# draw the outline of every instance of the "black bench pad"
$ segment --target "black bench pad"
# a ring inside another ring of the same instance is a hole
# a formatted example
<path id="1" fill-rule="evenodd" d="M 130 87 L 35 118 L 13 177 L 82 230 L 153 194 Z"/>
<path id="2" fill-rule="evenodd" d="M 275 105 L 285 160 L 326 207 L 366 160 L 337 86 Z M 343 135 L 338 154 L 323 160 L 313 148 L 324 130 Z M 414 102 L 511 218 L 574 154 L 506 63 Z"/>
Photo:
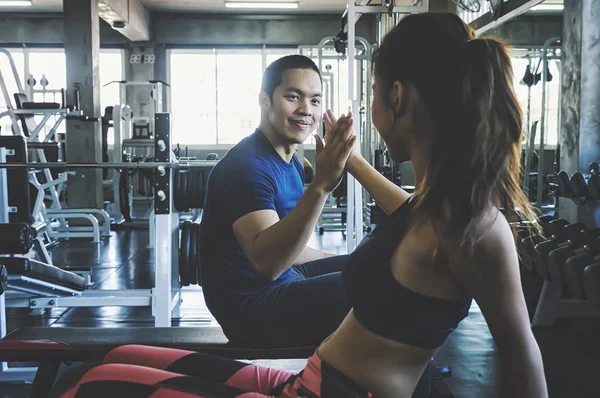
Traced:
<path id="1" fill-rule="evenodd" d="M 52 327 L 28 327 L 14 330 L 0 341 L 0 361 L 32 361 L 37 362 L 60 361 L 98 361 L 103 359 L 107 352 L 116 347 L 131 344 L 176 348 L 205 353 L 236 359 L 264 359 L 307 358 L 315 352 L 316 347 L 298 347 L 265 349 L 259 348 L 249 348 L 231 345 L 220 327 L 174 327 L 88 328 L 74 327 L 70 328 Z"/>
<path id="2" fill-rule="evenodd" d="M 82 277 L 72 272 L 66 271 L 55 266 L 43 263 L 32 259 L 21 257 L 6 257 L 0 259 L 0 263 L 5 265 L 9 276 L 14 275 L 22 275 L 72 289 L 83 292 L 86 288 L 85 279 Z"/>

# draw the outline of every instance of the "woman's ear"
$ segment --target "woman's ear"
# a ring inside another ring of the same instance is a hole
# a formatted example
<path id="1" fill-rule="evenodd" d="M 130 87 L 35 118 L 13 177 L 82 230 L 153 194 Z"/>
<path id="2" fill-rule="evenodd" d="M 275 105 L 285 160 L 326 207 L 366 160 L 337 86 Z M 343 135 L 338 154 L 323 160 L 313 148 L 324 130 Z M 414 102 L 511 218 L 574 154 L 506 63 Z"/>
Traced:
<path id="1" fill-rule="evenodd" d="M 400 116 L 404 112 L 407 93 L 404 84 L 400 81 L 395 81 L 392 86 L 390 93 L 390 101 L 394 111 L 394 115 Z"/>

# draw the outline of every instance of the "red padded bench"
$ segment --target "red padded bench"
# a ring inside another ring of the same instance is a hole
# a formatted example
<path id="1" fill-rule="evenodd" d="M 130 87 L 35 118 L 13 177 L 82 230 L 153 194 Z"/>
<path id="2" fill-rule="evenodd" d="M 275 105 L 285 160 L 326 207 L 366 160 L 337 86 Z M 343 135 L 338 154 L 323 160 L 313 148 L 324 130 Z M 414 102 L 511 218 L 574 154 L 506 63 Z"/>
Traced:
<path id="1" fill-rule="evenodd" d="M 0 342 L 0 362 L 38 362 L 39 366 L 31 389 L 30 398 L 46 397 L 51 390 L 62 363 L 75 362 L 91 362 L 102 361 L 105 355 L 112 349 L 122 345 L 133 344 L 176 348 L 205 353 L 236 359 L 269 359 L 308 358 L 317 347 L 297 347 L 268 349 L 239 347 L 228 342 L 220 327 L 167 327 L 161 328 L 151 327 L 129 328 L 27 327 L 16 329 L 5 336 Z"/>

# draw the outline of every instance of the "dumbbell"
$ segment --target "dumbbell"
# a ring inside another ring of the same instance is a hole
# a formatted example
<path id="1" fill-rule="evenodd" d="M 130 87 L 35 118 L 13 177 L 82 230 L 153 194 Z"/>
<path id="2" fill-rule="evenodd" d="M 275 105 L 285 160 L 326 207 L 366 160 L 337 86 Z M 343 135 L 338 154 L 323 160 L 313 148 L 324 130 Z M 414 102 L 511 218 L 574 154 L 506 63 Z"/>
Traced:
<path id="1" fill-rule="evenodd" d="M 589 197 L 590 199 L 595 200 L 600 200 L 600 175 L 598 174 L 591 174 L 588 179 L 587 182 Z"/>
<path id="2" fill-rule="evenodd" d="M 567 220 L 561 219 L 557 219 L 550 222 L 544 230 L 544 236 L 549 237 L 544 241 L 535 245 L 533 253 L 533 263 L 536 273 L 545 280 L 550 280 L 550 276 L 548 272 L 547 263 L 548 256 L 550 252 L 558 248 L 560 244 L 566 243 L 569 239 L 577 239 L 581 232 L 582 227 L 586 229 L 583 224 L 570 224 Z"/>
<path id="3" fill-rule="evenodd" d="M 572 298 L 583 300 L 587 299 L 586 298 L 585 290 L 583 284 L 583 276 L 585 268 L 591 264 L 600 262 L 600 237 L 592 244 L 587 246 L 588 250 L 569 258 L 565 263 L 564 268 L 564 273 L 567 286 Z"/>
<path id="4" fill-rule="evenodd" d="M 519 229 L 520 234 L 519 237 L 519 251 L 521 259 L 521 263 L 527 271 L 533 272 L 534 268 L 533 263 L 533 254 L 535 246 L 536 245 L 546 240 L 543 236 L 533 232 L 528 228 Z M 542 228 L 546 230 L 548 229 L 548 224 L 555 219 L 553 216 L 545 215 L 538 218 L 538 221 Z"/>
<path id="5" fill-rule="evenodd" d="M 566 269 L 572 266 L 567 264 L 571 259 L 580 255 L 586 257 L 592 258 L 600 253 L 600 247 L 598 239 L 600 236 L 600 228 L 594 228 L 586 231 L 584 224 L 571 224 L 579 227 L 572 227 L 576 229 L 581 228 L 581 235 L 573 237 L 556 249 L 551 251 L 548 255 L 547 264 L 549 280 L 559 284 L 565 297 L 570 297 L 573 293 L 568 280 Z"/>
<path id="6" fill-rule="evenodd" d="M 585 294 L 590 301 L 594 307 L 600 309 L 600 263 L 594 263 L 586 267 L 583 274 L 583 283 Z"/>
<path id="7" fill-rule="evenodd" d="M 565 171 L 561 171 L 556 175 L 557 187 L 557 192 L 558 196 L 563 197 L 570 198 L 568 197 L 573 197 L 573 193 L 571 188 L 569 175 Z"/>
<path id="8" fill-rule="evenodd" d="M 589 193 L 587 181 L 586 177 L 580 172 L 575 172 L 571 177 L 570 181 L 570 185 L 573 197 L 578 198 L 589 197 Z"/>

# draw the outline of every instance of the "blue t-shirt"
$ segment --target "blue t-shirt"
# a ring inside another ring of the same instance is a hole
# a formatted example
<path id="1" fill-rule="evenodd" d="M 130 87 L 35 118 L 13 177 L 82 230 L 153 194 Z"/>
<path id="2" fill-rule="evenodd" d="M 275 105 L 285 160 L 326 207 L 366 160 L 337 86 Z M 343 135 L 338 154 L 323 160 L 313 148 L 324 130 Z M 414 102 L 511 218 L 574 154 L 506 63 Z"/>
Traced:
<path id="1" fill-rule="evenodd" d="M 203 289 L 209 308 L 215 306 L 214 301 L 229 298 L 243 298 L 274 283 L 257 273 L 240 246 L 232 228 L 235 221 L 245 215 L 256 211 L 268 209 L 275 210 L 280 219 L 286 216 L 297 203 L 304 192 L 304 174 L 302 165 L 294 154 L 290 163 L 286 162 L 275 150 L 264 134 L 259 129 L 245 138 L 227 152 L 210 173 L 202 218 L 201 236 L 201 261 Z M 290 275 L 289 268 L 277 280 L 286 280 Z"/>

